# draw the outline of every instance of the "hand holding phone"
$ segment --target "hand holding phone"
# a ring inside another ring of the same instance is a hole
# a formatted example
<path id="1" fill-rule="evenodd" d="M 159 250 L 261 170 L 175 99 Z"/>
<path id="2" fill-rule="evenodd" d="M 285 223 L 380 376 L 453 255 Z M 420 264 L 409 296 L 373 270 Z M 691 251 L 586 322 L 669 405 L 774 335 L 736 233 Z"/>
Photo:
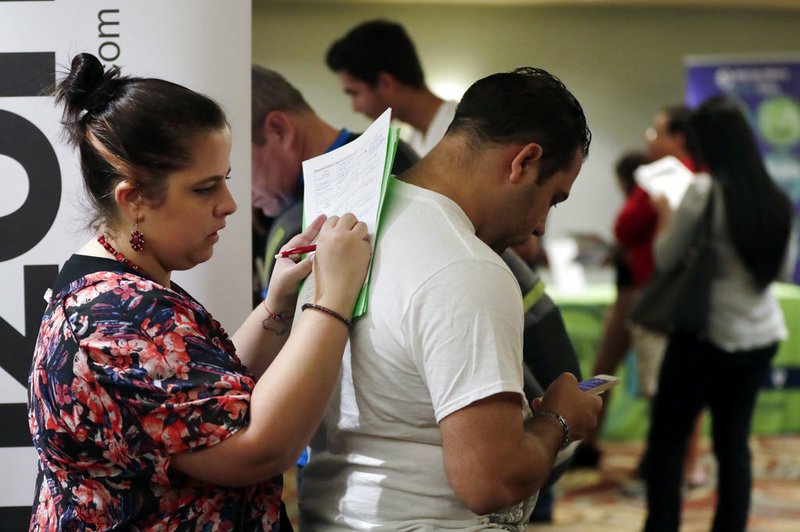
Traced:
<path id="1" fill-rule="evenodd" d="M 588 392 L 594 394 L 600 394 L 616 385 L 619 381 L 619 377 L 602 374 L 598 374 L 588 379 L 582 381 L 578 383 L 579 387 L 582 391 Z"/>

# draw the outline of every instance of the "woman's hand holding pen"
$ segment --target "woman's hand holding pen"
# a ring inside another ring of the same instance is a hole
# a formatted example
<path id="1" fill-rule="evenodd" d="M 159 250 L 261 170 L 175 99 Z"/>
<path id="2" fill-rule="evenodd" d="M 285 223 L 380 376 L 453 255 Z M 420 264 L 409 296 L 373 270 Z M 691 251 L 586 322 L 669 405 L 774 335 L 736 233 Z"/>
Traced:
<path id="1" fill-rule="evenodd" d="M 311 255 L 309 255 L 298 261 L 289 258 L 276 260 L 272 275 L 270 279 L 266 306 L 276 313 L 288 312 L 290 315 L 294 310 L 297 298 L 299 284 L 311 273 L 312 267 Z M 299 246 L 310 245 L 317 237 L 323 225 L 327 219 L 325 215 L 320 215 L 300 234 L 289 240 L 282 249 L 288 249 Z"/>
<path id="2" fill-rule="evenodd" d="M 354 215 L 347 213 L 341 217 L 320 215 L 299 235 L 290 240 L 281 251 L 311 244 L 316 241 L 316 251 L 299 260 L 300 254 L 277 258 L 270 282 L 266 304 L 273 312 L 280 313 L 294 308 L 300 283 L 314 268 L 315 290 L 314 302 L 337 311 L 346 316 L 351 314 L 359 290 L 365 278 L 371 252 L 366 225 L 358 221 Z"/>
<path id="3" fill-rule="evenodd" d="M 319 233 L 314 260 L 315 291 L 314 302 L 346 316 L 351 315 L 359 291 L 365 279 L 371 253 L 366 224 L 359 222 L 353 214 L 347 213 L 340 217 L 332 216 L 327 219 Z"/>

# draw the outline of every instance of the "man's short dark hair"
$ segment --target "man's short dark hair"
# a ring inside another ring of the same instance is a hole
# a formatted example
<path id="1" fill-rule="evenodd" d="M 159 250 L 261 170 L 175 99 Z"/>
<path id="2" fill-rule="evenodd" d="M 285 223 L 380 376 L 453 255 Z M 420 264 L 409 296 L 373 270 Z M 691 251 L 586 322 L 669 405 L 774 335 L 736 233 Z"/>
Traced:
<path id="1" fill-rule="evenodd" d="M 693 112 L 689 107 L 683 104 L 677 104 L 664 107 L 661 111 L 667 116 L 666 128 L 670 135 L 683 134 L 685 141 L 685 148 L 688 153 L 694 162 L 701 160 L 702 156 L 698 138 L 691 123 Z"/>
<path id="2" fill-rule="evenodd" d="M 497 73 L 476 81 L 463 95 L 447 134 L 456 133 L 466 135 L 470 146 L 477 150 L 486 145 L 493 145 L 539 143 L 543 150 L 540 174 L 540 181 L 570 166 L 574 159 L 576 150 L 580 149 L 584 158 L 588 156 L 591 137 L 581 105 L 560 80 L 543 69 L 528 67 L 523 67 L 507 73 Z"/>
<path id="3" fill-rule="evenodd" d="M 620 181 L 622 182 L 624 191 L 627 195 L 636 185 L 635 172 L 640 166 L 650 163 L 650 156 L 644 151 L 637 150 L 623 153 L 618 159 L 615 164 L 615 172 Z"/>
<path id="4" fill-rule="evenodd" d="M 276 72 L 258 65 L 251 65 L 251 80 L 252 90 L 251 94 L 252 142 L 258 144 L 263 144 L 265 140 L 262 128 L 263 123 L 268 114 L 274 111 L 295 112 L 312 112 L 312 109 L 303 96 L 301 92 L 292 85 L 282 76 Z"/>
<path id="5" fill-rule="evenodd" d="M 375 20 L 363 23 L 353 28 L 343 37 L 332 44 L 327 53 L 326 62 L 329 68 L 335 72 L 344 71 L 371 86 L 376 85 L 379 72 L 389 73 L 402 83 L 417 88 L 424 88 L 424 74 L 414 45 L 404 28 L 399 23 L 383 20 Z"/>

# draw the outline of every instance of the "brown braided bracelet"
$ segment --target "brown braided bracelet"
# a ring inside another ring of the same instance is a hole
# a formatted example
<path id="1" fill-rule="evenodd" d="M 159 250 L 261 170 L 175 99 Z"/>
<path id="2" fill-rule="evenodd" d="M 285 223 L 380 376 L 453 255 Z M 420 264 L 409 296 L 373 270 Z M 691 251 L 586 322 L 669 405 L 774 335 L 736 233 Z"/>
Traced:
<path id="1" fill-rule="evenodd" d="M 304 311 L 307 309 L 312 309 L 316 310 L 321 311 L 330 315 L 344 323 L 349 329 L 352 325 L 352 320 L 335 311 L 324 306 L 312 303 L 306 303 L 301 306 L 301 310 Z"/>

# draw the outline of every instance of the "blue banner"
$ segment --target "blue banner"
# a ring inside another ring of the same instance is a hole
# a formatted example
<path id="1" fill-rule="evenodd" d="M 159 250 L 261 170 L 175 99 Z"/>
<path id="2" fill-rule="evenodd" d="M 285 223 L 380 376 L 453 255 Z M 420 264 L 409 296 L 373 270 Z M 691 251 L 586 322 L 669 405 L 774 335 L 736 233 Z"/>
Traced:
<path id="1" fill-rule="evenodd" d="M 800 54 L 792 58 L 741 58 L 690 57 L 686 59 L 687 76 L 686 91 L 686 103 L 694 108 L 710 96 L 722 93 L 737 98 L 748 112 L 750 122 L 755 133 L 768 170 L 775 180 L 791 198 L 796 214 L 800 214 Z M 800 284 L 800 262 L 797 263 L 794 275 L 795 282 Z"/>

